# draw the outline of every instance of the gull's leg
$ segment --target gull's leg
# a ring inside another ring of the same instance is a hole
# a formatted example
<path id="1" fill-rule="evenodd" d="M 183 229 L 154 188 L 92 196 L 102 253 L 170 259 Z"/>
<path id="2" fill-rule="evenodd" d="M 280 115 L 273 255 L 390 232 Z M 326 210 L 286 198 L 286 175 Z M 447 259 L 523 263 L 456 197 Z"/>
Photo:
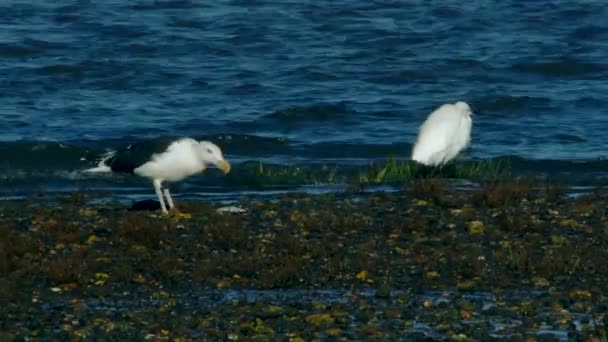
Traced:
<path id="1" fill-rule="evenodd" d="M 169 206 L 169 210 L 172 210 L 174 207 L 174 203 L 172 197 L 170 193 L 169 188 L 165 188 L 163 189 L 164 193 L 165 197 L 166 197 L 168 206 Z"/>
<path id="2" fill-rule="evenodd" d="M 160 203 L 161 209 L 163 213 L 167 214 L 168 212 L 165 205 L 161 188 L 161 183 L 162 181 L 158 179 L 155 179 L 153 182 L 154 188 Z"/>

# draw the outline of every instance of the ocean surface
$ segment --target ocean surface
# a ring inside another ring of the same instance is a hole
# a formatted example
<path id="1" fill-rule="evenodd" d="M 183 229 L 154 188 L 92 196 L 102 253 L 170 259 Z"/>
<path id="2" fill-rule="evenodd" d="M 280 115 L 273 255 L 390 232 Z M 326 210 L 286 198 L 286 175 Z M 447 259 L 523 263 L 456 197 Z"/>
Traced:
<path id="1" fill-rule="evenodd" d="M 608 174 L 608 29 L 608 7 L 603 1 L 357 1 L 353 0 L 251 1 L 57 1 L 7 1 L 0 4 L 0 190 L 6 198 L 37 189 L 72 189 L 85 186 L 126 189 L 129 184 L 148 196 L 152 189 L 137 180 L 85 177 L 79 171 L 90 166 L 90 156 L 143 139 L 184 136 L 209 139 L 219 144 L 236 169 L 247 161 L 292 165 L 361 165 L 391 157 L 408 160 L 419 125 L 433 109 L 446 102 L 467 101 L 475 112 L 471 147 L 459 160 L 478 160 L 510 157 L 541 172 L 564 168 L 573 173 Z"/>

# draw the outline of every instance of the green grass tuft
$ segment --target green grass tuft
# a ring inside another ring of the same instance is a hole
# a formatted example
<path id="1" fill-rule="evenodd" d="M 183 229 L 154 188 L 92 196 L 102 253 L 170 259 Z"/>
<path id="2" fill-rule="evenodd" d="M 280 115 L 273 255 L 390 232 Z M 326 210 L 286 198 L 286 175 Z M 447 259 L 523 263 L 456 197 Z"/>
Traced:
<path id="1" fill-rule="evenodd" d="M 468 161 L 451 163 L 442 167 L 429 167 L 407 160 L 399 160 L 395 158 L 390 158 L 384 162 L 378 163 L 370 163 L 367 167 L 345 166 L 317 166 L 301 166 L 293 165 L 289 166 L 268 164 L 260 162 L 248 162 L 239 166 L 239 170 L 228 177 L 230 183 L 234 184 L 268 186 L 279 185 L 313 185 L 336 184 L 353 184 L 357 185 L 374 184 L 392 184 L 419 179 L 438 178 L 448 178 L 486 180 L 492 180 L 509 174 L 510 166 L 507 162 L 490 160 L 484 161 Z"/>
<path id="2" fill-rule="evenodd" d="M 284 185 L 311 185 L 332 184 L 344 182 L 344 178 L 339 178 L 337 166 L 325 168 L 316 168 L 308 166 L 297 166 L 293 165 L 287 166 L 281 165 L 265 164 L 261 162 L 249 162 L 240 165 L 239 170 L 229 175 L 228 182 L 232 184 L 243 185 L 273 186 Z"/>
<path id="3" fill-rule="evenodd" d="M 394 158 L 390 158 L 384 165 L 370 165 L 369 169 L 360 172 L 358 178 L 358 183 L 393 183 L 413 180 L 417 179 L 438 178 L 481 179 L 495 179 L 509 174 L 510 166 L 508 162 L 491 160 L 485 161 L 459 162 L 451 163 L 441 167 L 432 167 L 426 166 L 410 161 L 400 161 Z"/>

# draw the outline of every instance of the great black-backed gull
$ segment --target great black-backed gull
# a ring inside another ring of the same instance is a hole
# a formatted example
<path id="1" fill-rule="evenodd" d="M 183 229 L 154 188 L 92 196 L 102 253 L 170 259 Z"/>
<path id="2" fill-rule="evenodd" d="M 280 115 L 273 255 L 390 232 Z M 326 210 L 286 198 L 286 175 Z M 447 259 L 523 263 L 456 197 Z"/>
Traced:
<path id="1" fill-rule="evenodd" d="M 142 142 L 130 145 L 124 148 L 109 152 L 103 156 L 97 167 L 85 170 L 89 172 L 111 172 L 128 173 L 147 178 L 152 181 L 157 196 L 163 213 L 169 213 L 163 199 L 163 193 L 166 198 L 168 206 L 170 210 L 174 208 L 174 202 L 167 187 L 163 188 L 163 182 L 176 182 L 188 177 L 202 172 L 209 166 L 215 166 L 225 174 L 229 173 L 231 167 L 228 161 L 224 159 L 222 152 L 219 147 L 209 141 L 200 141 L 190 138 L 181 138 L 176 140 L 166 141 L 159 140 Z"/>
<path id="2" fill-rule="evenodd" d="M 428 166 L 440 166 L 455 158 L 459 153 L 469 145 L 472 126 L 472 112 L 469 106 L 466 102 L 460 101 L 453 104 L 444 104 L 430 114 L 424 123 L 421 125 L 417 141 L 413 149 L 412 158 L 413 160 Z"/>

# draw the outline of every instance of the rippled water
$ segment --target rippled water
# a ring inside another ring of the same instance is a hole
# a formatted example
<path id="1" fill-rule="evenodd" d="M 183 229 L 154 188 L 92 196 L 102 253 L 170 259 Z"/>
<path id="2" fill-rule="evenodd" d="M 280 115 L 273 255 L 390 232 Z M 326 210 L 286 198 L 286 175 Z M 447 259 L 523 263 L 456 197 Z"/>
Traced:
<path id="1" fill-rule="evenodd" d="M 326 160 L 343 163 L 395 156 L 408 159 L 419 123 L 440 103 L 468 100 L 475 112 L 472 146 L 462 159 L 490 158 L 511 155 L 527 159 L 587 161 L 604 158 L 608 144 L 608 61 L 608 7 L 600 1 L 498 1 L 333 1 L 213 1 L 73 1 L 67 6 L 64 1 L 14 1 L 0 5 L 0 143 L 2 170 L 29 172 L 39 161 L 30 157 L 43 142 L 60 143 L 43 163 L 60 169 L 75 170 L 82 154 L 146 138 L 187 135 L 210 138 L 220 143 L 230 158 L 238 160 L 268 160 L 280 163 L 306 163 Z"/>

